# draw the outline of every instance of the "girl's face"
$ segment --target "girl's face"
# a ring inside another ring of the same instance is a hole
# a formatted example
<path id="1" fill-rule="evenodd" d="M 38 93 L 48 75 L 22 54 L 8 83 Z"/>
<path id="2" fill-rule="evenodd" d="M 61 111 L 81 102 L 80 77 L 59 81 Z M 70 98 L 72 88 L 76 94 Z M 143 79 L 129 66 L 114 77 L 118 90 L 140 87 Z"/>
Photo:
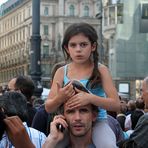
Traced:
<path id="1" fill-rule="evenodd" d="M 89 39 L 81 33 L 82 34 L 78 34 L 70 38 L 68 45 L 68 48 L 66 48 L 67 51 L 74 62 L 79 63 L 83 63 L 88 61 L 89 59 L 90 61 L 90 56 L 92 52 L 96 49 L 96 44 L 92 45 Z"/>

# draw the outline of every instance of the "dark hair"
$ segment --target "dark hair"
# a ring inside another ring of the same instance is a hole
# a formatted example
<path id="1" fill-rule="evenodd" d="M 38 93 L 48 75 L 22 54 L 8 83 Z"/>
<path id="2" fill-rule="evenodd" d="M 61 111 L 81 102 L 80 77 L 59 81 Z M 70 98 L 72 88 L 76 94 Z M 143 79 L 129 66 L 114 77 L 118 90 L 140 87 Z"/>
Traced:
<path id="1" fill-rule="evenodd" d="M 98 44 L 97 39 L 98 41 L 98 36 L 96 30 L 90 25 L 86 23 L 75 23 L 77 24 L 73 24 L 67 28 L 66 32 L 65 32 L 62 44 L 62 49 L 64 54 L 65 60 L 69 60 L 70 58 L 69 54 L 65 48 L 65 47 L 68 48 L 68 45 L 69 41 L 71 38 L 72 37 L 81 33 L 89 39 L 91 43 L 91 45 L 96 44 L 96 50 L 93 51 L 93 56 L 94 68 L 92 73 L 87 84 L 87 87 L 89 83 L 91 85 L 89 85 L 92 89 L 92 87 L 97 86 L 95 85 L 101 82 L 100 74 L 98 70 L 98 66 L 99 56 L 97 49 L 98 48 Z"/>
<path id="2" fill-rule="evenodd" d="M 22 94 L 18 92 L 12 91 L 11 92 L 7 92 L 5 93 L 1 96 L 0 97 L 0 108 L 3 108 L 6 115 L 8 116 L 12 116 L 16 115 L 20 117 L 22 121 L 26 121 L 28 115 L 27 106 L 27 102 L 26 97 Z"/>
<path id="3" fill-rule="evenodd" d="M 33 82 L 31 78 L 27 76 L 18 76 L 16 79 L 15 85 L 16 91 L 17 89 L 21 91 L 21 93 L 28 99 L 26 100 L 30 102 L 32 100 L 30 100 L 34 92 L 35 87 Z"/>
<path id="4" fill-rule="evenodd" d="M 1 126 L 0 131 L 0 136 L 2 136 L 5 130 L 5 122 L 4 124 L 3 120 L 6 116 L 10 117 L 8 116 L 19 116 L 19 117 L 23 122 L 26 121 L 27 121 L 28 115 L 27 106 L 27 102 L 26 97 L 22 94 L 18 92 L 12 91 L 14 92 L 10 91 L 12 92 L 7 92 L 0 96 L 0 128 Z"/>
<path id="5" fill-rule="evenodd" d="M 136 100 L 136 108 L 141 109 L 145 110 L 144 109 L 145 105 L 144 103 L 144 100 L 140 98 Z"/>

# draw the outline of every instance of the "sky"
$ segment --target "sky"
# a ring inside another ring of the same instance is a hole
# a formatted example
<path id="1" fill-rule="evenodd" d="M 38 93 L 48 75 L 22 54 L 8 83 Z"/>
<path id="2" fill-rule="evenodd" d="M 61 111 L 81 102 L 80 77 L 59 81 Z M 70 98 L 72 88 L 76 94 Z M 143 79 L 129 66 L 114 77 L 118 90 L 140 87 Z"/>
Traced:
<path id="1" fill-rule="evenodd" d="M 7 1 L 8 0 L 0 0 L 0 5 Z"/>

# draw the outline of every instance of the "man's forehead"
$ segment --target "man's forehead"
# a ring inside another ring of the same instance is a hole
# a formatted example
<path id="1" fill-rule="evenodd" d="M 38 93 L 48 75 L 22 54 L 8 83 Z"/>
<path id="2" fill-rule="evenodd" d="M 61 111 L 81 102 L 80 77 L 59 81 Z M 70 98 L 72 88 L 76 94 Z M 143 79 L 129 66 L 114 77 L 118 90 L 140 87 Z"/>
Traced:
<path id="1" fill-rule="evenodd" d="M 64 111 L 73 110 L 80 110 L 85 108 L 91 110 L 92 108 L 91 104 L 83 106 L 82 106 L 72 109 L 68 107 L 67 103 L 65 103 L 64 106 Z"/>

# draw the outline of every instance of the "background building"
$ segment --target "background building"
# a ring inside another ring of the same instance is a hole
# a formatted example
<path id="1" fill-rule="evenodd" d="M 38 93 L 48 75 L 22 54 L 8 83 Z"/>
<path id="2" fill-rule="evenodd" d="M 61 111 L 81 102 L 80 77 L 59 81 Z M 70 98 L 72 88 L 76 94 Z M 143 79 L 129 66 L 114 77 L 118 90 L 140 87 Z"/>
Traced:
<path id="1" fill-rule="evenodd" d="M 63 60 L 63 55 L 61 51 L 61 43 L 63 36 L 65 30 L 70 24 L 83 21 L 92 24 L 98 30 L 98 21 L 95 16 L 98 12 L 98 8 L 99 2 L 98 0 L 41 0 L 40 5 L 41 16 L 40 21 L 40 27 L 41 33 L 40 31 L 42 41 L 41 42 L 41 58 L 42 78 L 42 82 L 45 87 L 49 87 L 50 78 L 51 70 L 52 66 L 57 62 Z M 6 85 L 9 80 L 17 75 L 23 74 L 24 75 L 30 74 L 30 49 L 31 47 L 30 40 L 32 33 L 32 0 L 9 0 L 1 6 L 0 11 L 0 71 L 0 85 L 2 86 Z"/>
<path id="2" fill-rule="evenodd" d="M 144 77 L 148 75 L 148 67 L 147 69 L 148 61 L 148 0 L 117 0 L 116 2 L 111 0 L 107 0 L 103 2 L 103 32 L 104 36 L 107 41 L 107 46 L 109 53 L 109 67 L 111 71 L 114 81 L 115 80 L 118 91 L 128 94 L 130 98 L 135 98 L 138 91 L 141 86 L 141 81 Z"/>
<path id="3" fill-rule="evenodd" d="M 61 49 L 61 43 L 63 36 L 65 30 L 70 24 L 83 21 L 92 24 L 98 32 L 98 36 L 102 39 L 99 41 L 104 43 L 104 46 L 102 54 L 104 55 L 103 60 L 109 67 L 117 88 L 119 92 L 127 94 L 128 97 L 135 98 L 138 93 L 141 86 L 141 81 L 148 73 L 148 26 L 148 0 L 76 0 L 41 0 L 40 6 L 41 14 L 40 22 L 41 46 L 41 57 L 42 79 L 42 83 L 44 87 L 49 87 L 50 76 L 52 67 L 56 62 L 63 60 L 63 55 Z M 32 33 L 32 0 L 9 0 L 1 6 L 0 11 L 0 86 L 6 85 L 9 80 L 17 75 L 22 74 L 26 75 L 30 73 L 30 51 L 31 45 L 30 41 Z M 103 36 L 99 33 L 103 31 Z"/>

